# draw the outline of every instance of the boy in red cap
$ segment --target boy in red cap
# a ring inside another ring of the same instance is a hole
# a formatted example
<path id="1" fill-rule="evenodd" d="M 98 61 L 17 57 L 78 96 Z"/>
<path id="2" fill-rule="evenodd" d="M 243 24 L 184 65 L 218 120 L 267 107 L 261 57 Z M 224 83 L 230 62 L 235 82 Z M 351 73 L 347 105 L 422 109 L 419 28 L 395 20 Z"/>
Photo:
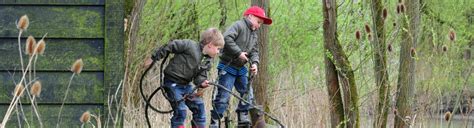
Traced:
<path id="1" fill-rule="evenodd" d="M 234 23 L 227 30 L 224 34 L 225 43 L 222 56 L 220 56 L 220 61 L 217 68 L 218 68 L 219 77 L 218 82 L 229 90 L 233 89 L 234 85 L 242 97 L 248 92 L 249 100 L 253 100 L 253 94 L 249 91 L 247 75 L 248 71 L 245 65 L 249 60 L 251 64 L 250 70 L 253 74 L 257 74 L 259 61 L 257 36 L 257 31 L 261 26 L 263 24 L 269 25 L 272 23 L 272 19 L 266 17 L 265 11 L 261 8 L 257 6 L 252 6 L 243 13 L 244 18 Z M 211 123 L 210 127 L 219 127 L 220 120 L 229 105 L 230 93 L 218 87 L 217 94 L 213 102 L 213 110 L 211 110 Z M 241 100 L 236 111 L 238 114 L 238 121 L 239 125 L 250 125 L 249 113 L 249 104 L 245 104 Z"/>

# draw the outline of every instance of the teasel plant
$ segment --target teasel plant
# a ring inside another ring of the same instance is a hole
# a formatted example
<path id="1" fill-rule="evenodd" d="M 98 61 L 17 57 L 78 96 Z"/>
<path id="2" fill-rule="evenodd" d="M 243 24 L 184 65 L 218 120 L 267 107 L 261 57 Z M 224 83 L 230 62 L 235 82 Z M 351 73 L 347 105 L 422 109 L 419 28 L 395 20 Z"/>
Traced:
<path id="1" fill-rule="evenodd" d="M 47 35 L 49 33 L 46 33 L 42 38 L 36 45 L 36 47 L 34 51 L 35 54 L 36 52 L 36 54 L 33 65 L 33 77 L 36 78 L 36 64 L 38 56 L 39 55 L 43 55 L 46 47 L 46 43 L 45 43 L 44 39 Z"/>
<path id="2" fill-rule="evenodd" d="M 29 35 L 26 41 L 25 50 L 25 51 L 28 56 L 29 54 L 29 58 L 34 57 L 31 55 L 33 55 L 35 47 L 36 47 L 36 41 L 34 37 L 30 35 L 30 37 Z M 27 69 L 26 69 L 29 75 L 29 81 L 31 81 L 31 68 Z"/>
<path id="3" fill-rule="evenodd" d="M 91 115 L 89 111 L 87 111 L 83 113 L 80 118 L 80 122 L 82 123 L 81 128 L 83 128 L 86 123 L 90 123 L 90 119 Z"/>
<path id="4" fill-rule="evenodd" d="M 16 114 L 18 115 L 17 118 L 19 125 L 20 127 L 21 125 L 21 118 L 19 117 L 23 117 L 23 119 L 28 127 L 30 126 L 28 122 L 29 122 L 25 116 L 20 116 L 19 108 L 21 111 L 21 115 L 25 115 L 21 102 L 21 99 L 20 98 L 24 95 L 24 88 L 23 84 L 20 83 L 18 84 L 17 85 L 12 93 L 12 95 L 17 96 L 18 99 L 20 99 L 18 103 L 19 104 L 15 104 L 15 105 L 16 106 L 12 106 L 12 109 L 15 107 L 18 109 L 15 109 Z"/>
<path id="5" fill-rule="evenodd" d="M 30 92 L 31 90 L 31 96 L 32 94 L 33 98 L 31 102 L 31 104 L 36 115 L 39 123 L 40 124 L 40 128 L 43 128 L 43 125 L 37 109 L 36 97 L 39 97 L 41 93 L 42 85 L 40 81 L 35 81 L 31 87 Z"/>
<path id="6" fill-rule="evenodd" d="M 80 118 L 80 122 L 82 123 L 81 128 L 83 128 L 87 123 L 91 124 L 94 128 L 96 127 L 90 120 L 92 116 L 96 121 L 97 125 L 98 128 L 101 128 L 101 125 L 100 116 L 95 116 L 97 115 L 92 114 L 88 111 L 87 111 L 83 113 Z"/>
<path id="7" fill-rule="evenodd" d="M 31 85 L 31 80 L 28 84 L 26 81 L 26 74 L 29 72 L 25 71 L 25 69 L 29 69 L 31 67 L 34 56 L 36 56 L 36 52 L 33 52 L 33 53 L 29 59 L 26 68 L 22 68 L 22 76 L 18 84 L 25 83 L 23 88 L 18 90 L 22 93 L 19 94 L 22 94 L 25 89 L 28 94 L 28 97 L 31 101 L 32 99 L 28 90 L 24 88 L 28 88 L 29 85 Z M 20 99 L 20 95 L 13 95 L 13 98 L 4 116 L 1 125 L 0 123 L 0 128 L 4 128 L 8 121 L 9 117 L 10 117 L 12 112 L 15 107 L 14 106 L 18 103 Z M 20 29 L 20 33 L 27 29 L 28 20 L 26 17 L 26 21 L 23 17 L 19 20 L 21 21 L 17 23 L 18 28 Z M 20 50 L 20 59 L 21 57 L 21 45 L 19 42 Z M 37 48 L 36 46 L 34 51 L 38 51 L 38 46 Z"/>
<path id="8" fill-rule="evenodd" d="M 76 74 L 80 74 L 82 70 L 83 66 L 83 62 L 82 59 L 79 59 L 75 61 L 72 66 L 70 70 L 72 71 L 70 72 L 73 72 L 72 76 L 71 76 L 67 87 L 66 90 L 62 103 L 62 104 L 59 111 L 57 124 L 56 127 L 59 128 L 59 126 L 61 122 L 61 116 L 62 110 L 64 106 L 65 101 L 67 98 L 68 93 L 71 83 L 73 79 Z"/>
<path id="9" fill-rule="evenodd" d="M 21 41 L 20 37 L 21 39 L 21 34 L 25 31 L 26 31 L 29 25 L 29 19 L 27 15 L 22 15 L 24 16 L 21 16 L 18 22 L 16 22 L 17 29 L 19 29 L 18 42 L 18 48 L 20 57 L 21 67 L 22 73 L 26 72 L 24 70 L 23 56 L 21 50 Z"/>
<path id="10" fill-rule="evenodd" d="M 0 123 L 0 128 L 4 128 L 7 123 L 8 120 L 11 115 L 17 104 L 20 104 L 19 106 L 21 110 L 23 115 L 24 115 L 24 112 L 21 105 L 20 98 L 24 95 L 26 89 L 27 93 L 28 92 L 26 88 L 26 86 L 32 84 L 31 82 L 26 84 L 25 87 L 22 83 L 25 79 L 26 75 L 26 71 L 24 74 L 23 72 L 23 76 L 21 80 L 18 84 L 17 83 L 14 90 L 12 93 L 13 97 L 14 96 L 7 110 L 3 119 L 2 123 Z M 25 116 L 23 116 L 26 124 L 29 126 L 29 124 Z M 18 109 L 16 109 L 17 116 L 18 115 L 19 115 Z M 20 116 L 18 116 L 17 117 L 19 121 Z M 31 64 L 31 61 L 30 62 Z"/>

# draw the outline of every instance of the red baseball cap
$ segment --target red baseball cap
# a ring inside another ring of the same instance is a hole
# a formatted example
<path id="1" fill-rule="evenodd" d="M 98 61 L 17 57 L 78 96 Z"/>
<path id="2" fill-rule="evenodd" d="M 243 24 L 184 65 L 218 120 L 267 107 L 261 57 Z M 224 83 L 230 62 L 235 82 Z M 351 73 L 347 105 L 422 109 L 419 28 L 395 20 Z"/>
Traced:
<path id="1" fill-rule="evenodd" d="M 246 16 L 250 14 L 251 14 L 262 19 L 263 19 L 263 24 L 267 24 L 268 25 L 272 24 L 272 19 L 271 19 L 267 17 L 266 18 L 265 11 L 263 9 L 257 6 L 253 6 L 249 8 L 244 12 L 244 14 L 242 15 Z"/>

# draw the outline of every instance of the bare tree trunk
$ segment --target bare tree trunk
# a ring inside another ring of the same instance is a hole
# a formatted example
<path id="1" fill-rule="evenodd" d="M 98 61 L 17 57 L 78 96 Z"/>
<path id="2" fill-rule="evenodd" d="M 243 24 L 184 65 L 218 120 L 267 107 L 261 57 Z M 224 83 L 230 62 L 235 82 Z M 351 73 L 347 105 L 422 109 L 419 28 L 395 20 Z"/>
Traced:
<path id="1" fill-rule="evenodd" d="M 259 103 L 265 111 L 269 111 L 270 110 L 268 105 L 267 96 L 267 86 L 269 82 L 269 74 L 267 70 L 268 60 L 268 26 L 263 25 L 258 31 L 258 39 L 259 51 L 260 63 L 258 69 L 259 69 L 257 77 L 257 79 L 255 79 L 255 83 L 253 86 L 255 94 L 255 98 L 258 105 Z M 260 114 L 255 112 L 256 111 L 251 111 L 252 119 L 252 124 L 257 127 L 265 127 L 265 121 L 264 116 Z M 264 9 L 267 15 L 267 17 L 270 17 L 269 0 L 252 0 L 250 5 L 255 5 L 259 6 Z"/>
<path id="2" fill-rule="evenodd" d="M 331 62 L 331 60 L 325 53 L 325 60 L 326 84 L 328 92 L 328 96 L 329 100 L 330 108 L 331 127 L 334 128 L 340 127 L 344 128 L 346 126 L 342 122 L 344 118 L 344 112 L 343 103 L 341 95 L 341 91 L 339 87 L 339 84 L 337 71 L 335 66 L 333 62 Z M 325 50 L 328 50 L 329 41 L 326 41 L 326 38 L 324 44 Z M 325 35 L 324 37 L 325 37 L 329 37 Z"/>
<path id="3" fill-rule="evenodd" d="M 374 64 L 374 70 L 376 81 L 376 85 L 379 91 L 378 96 L 377 113 L 374 120 L 374 124 L 373 124 L 375 128 L 385 128 L 387 123 L 387 119 L 389 104 L 389 90 L 388 79 L 387 62 L 386 43 L 385 38 L 384 21 L 387 15 L 386 12 L 384 17 L 382 0 L 372 0 L 371 6 L 374 32 L 373 30 L 374 38 L 372 42 L 374 51 L 373 50 Z"/>
<path id="4" fill-rule="evenodd" d="M 130 16 L 127 20 L 126 25 L 125 23 L 125 28 L 127 36 L 126 39 L 128 39 L 127 42 L 127 46 L 126 44 L 128 50 L 126 54 L 125 71 L 124 82 L 126 83 L 123 85 L 129 85 L 123 87 L 123 91 L 121 92 L 137 92 L 135 93 L 122 93 L 123 95 L 122 100 L 131 99 L 133 100 L 133 102 L 137 103 L 141 100 L 138 91 L 138 84 L 132 85 L 132 80 L 127 78 L 131 78 L 132 73 L 130 67 L 132 64 L 132 59 L 134 55 L 135 51 L 134 52 L 136 44 L 139 39 L 138 33 L 141 14 L 143 9 L 146 2 L 146 0 L 137 0 L 133 2 L 131 1 L 126 1 L 131 3 L 127 3 L 130 4 L 134 3 L 133 4 L 133 8 L 131 12 Z M 128 103 L 128 101 L 121 101 L 124 103 Z M 137 94 L 135 95 L 127 95 L 129 94 Z M 133 97 L 131 98 L 128 97 Z"/>
<path id="5" fill-rule="evenodd" d="M 401 37 L 403 37 L 402 44 L 401 42 L 399 76 L 397 86 L 397 100 L 396 104 L 397 110 L 397 114 L 395 118 L 395 128 L 403 128 L 410 127 L 413 119 L 413 114 L 412 112 L 414 100 L 415 80 L 415 71 L 416 43 L 418 42 L 420 21 L 420 0 L 410 0 L 405 2 L 406 8 L 406 14 L 407 19 L 404 18 L 401 23 L 403 28 L 406 28 L 407 31 L 403 31 Z"/>
<path id="6" fill-rule="evenodd" d="M 337 5 L 335 0 L 322 0 L 324 21 L 323 26 L 324 29 L 325 45 L 327 44 L 327 48 L 330 54 L 330 58 L 337 68 L 339 78 L 342 84 L 345 116 L 345 118 L 343 122 L 347 122 L 346 126 L 350 128 L 354 127 L 358 128 L 359 126 L 358 96 L 357 89 L 355 84 L 354 73 L 352 69 L 351 65 L 346 55 L 342 49 L 343 49 L 337 38 L 337 25 L 336 21 L 337 11 Z"/>

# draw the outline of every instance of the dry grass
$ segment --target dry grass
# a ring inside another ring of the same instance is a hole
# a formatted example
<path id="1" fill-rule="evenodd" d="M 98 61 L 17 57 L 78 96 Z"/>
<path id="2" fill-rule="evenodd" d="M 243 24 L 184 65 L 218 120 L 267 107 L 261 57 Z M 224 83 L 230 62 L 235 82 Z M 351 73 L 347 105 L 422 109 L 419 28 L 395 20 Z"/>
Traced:
<path id="1" fill-rule="evenodd" d="M 288 78 L 289 71 L 281 74 L 277 76 L 282 79 L 269 90 L 269 97 L 270 113 L 274 115 L 288 127 L 327 127 L 327 122 L 329 117 L 327 101 L 327 94 L 321 86 L 309 86 L 303 89 L 302 89 L 300 85 L 309 83 L 300 82 L 293 84 L 292 82 L 299 80 L 284 80 L 284 78 Z M 124 112 L 124 127 L 129 127 L 133 128 L 138 127 L 147 127 L 146 124 L 144 114 L 144 103 L 142 100 L 137 103 L 131 96 L 137 96 L 138 93 L 125 89 L 124 93 L 130 97 L 122 100 L 125 101 L 123 110 Z M 157 75 L 159 74 L 158 65 L 154 65 L 156 66 L 147 76 L 144 85 L 145 94 L 151 94 L 159 85 L 159 78 Z M 170 122 L 171 114 L 160 114 L 149 109 L 149 116 L 153 127 L 169 126 Z M 213 86 L 204 89 L 203 97 L 206 109 L 207 124 L 209 124 L 210 116 L 210 111 L 212 108 L 211 94 L 212 95 Z M 161 93 L 158 93 L 151 102 L 155 106 L 163 110 L 171 110 L 170 106 L 167 100 L 163 97 Z M 230 115 L 229 116 L 235 125 L 237 119 L 234 111 L 236 108 L 238 102 L 236 98 L 232 98 L 229 107 Z M 192 119 L 192 114 L 189 110 L 185 123 L 189 126 Z M 215 68 L 213 68 L 209 79 L 213 81 L 217 77 Z M 270 121 L 269 123 L 274 123 Z"/>

